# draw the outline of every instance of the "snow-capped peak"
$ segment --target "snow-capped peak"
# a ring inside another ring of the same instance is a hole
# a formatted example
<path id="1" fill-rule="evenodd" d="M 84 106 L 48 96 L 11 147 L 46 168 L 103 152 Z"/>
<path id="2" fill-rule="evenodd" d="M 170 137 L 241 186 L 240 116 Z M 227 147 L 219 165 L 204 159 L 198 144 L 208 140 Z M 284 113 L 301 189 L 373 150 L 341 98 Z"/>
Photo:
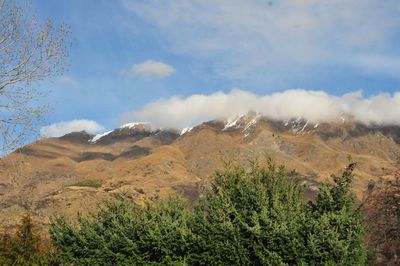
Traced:
<path id="1" fill-rule="evenodd" d="M 118 128 L 120 128 L 120 129 L 124 128 L 128 128 L 131 129 L 141 125 L 147 128 L 148 126 L 149 128 L 150 124 L 149 122 L 131 122 L 133 123 L 128 123 L 124 124 Z"/>
<path id="2" fill-rule="evenodd" d="M 224 128 L 222 130 L 224 131 L 232 128 L 237 129 L 243 129 L 241 130 L 245 137 L 249 136 L 251 132 L 253 132 L 254 127 L 260 119 L 262 115 L 263 114 L 256 112 L 251 111 L 247 113 L 242 115 L 238 115 L 233 118 L 228 119 L 226 120 Z"/>
<path id="3" fill-rule="evenodd" d="M 183 135 L 189 132 L 194 128 L 192 127 L 185 127 L 187 128 L 183 128 L 180 133 L 180 135 Z"/>
<path id="4" fill-rule="evenodd" d="M 95 135 L 92 139 L 89 140 L 89 142 L 94 143 L 101 139 L 102 138 L 106 136 L 112 132 L 114 131 L 112 130 L 110 131 L 109 131 L 99 134 Z"/>
<path id="5" fill-rule="evenodd" d="M 240 122 L 240 120 L 245 116 L 243 115 L 239 115 L 241 116 L 236 116 L 233 118 L 231 118 L 227 119 L 226 123 L 223 129 L 224 130 L 225 130 L 232 127 L 237 126 L 238 122 Z"/>
<path id="6" fill-rule="evenodd" d="M 296 117 L 298 118 L 294 118 L 284 121 L 284 123 L 283 123 L 285 127 L 290 127 L 292 132 L 292 133 L 297 134 L 301 134 L 301 135 L 310 133 L 313 129 L 315 129 L 320 125 L 318 124 L 313 124 L 311 123 L 307 120 L 305 120 L 301 117 Z"/>
<path id="7" fill-rule="evenodd" d="M 151 130 L 150 123 L 146 122 L 132 122 L 134 123 L 129 123 L 121 125 L 119 128 L 95 135 L 93 138 L 88 141 L 91 143 L 95 143 L 104 137 L 108 135 L 113 132 L 115 132 L 126 129 L 136 129 L 148 131 Z"/>

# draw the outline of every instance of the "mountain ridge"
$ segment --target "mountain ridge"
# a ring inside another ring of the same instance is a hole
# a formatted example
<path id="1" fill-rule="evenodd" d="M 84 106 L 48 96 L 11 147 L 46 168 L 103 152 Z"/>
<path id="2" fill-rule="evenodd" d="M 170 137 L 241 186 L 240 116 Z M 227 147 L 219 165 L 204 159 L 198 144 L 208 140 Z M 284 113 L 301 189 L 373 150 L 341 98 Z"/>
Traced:
<path id="1" fill-rule="evenodd" d="M 207 186 L 214 171 L 223 168 L 225 163 L 231 161 L 246 164 L 253 159 L 264 160 L 266 155 L 273 157 L 277 163 L 285 164 L 288 170 L 299 175 L 305 187 L 307 197 L 312 198 L 318 185 L 333 173 L 338 174 L 348 162 L 347 158 L 349 154 L 359 165 L 356 171 L 353 190 L 361 201 L 370 182 L 392 174 L 397 166 L 397 160 L 400 156 L 400 126 L 368 126 L 351 120 L 314 124 L 300 118 L 284 121 L 271 120 L 257 113 L 249 113 L 229 120 L 220 119 L 204 122 L 184 132 L 176 129 L 151 129 L 148 125 L 134 124 L 116 129 L 93 142 L 94 135 L 83 132 L 73 132 L 58 138 L 45 138 L 24 147 L 1 159 L 0 184 L 0 222 L 11 227 L 25 209 L 30 209 L 45 228 L 49 216 L 59 214 L 75 217 L 77 211 L 85 212 L 96 209 L 97 204 L 106 199 L 111 199 L 115 193 L 124 193 L 134 201 L 141 202 L 162 198 L 175 193 L 181 194 L 191 202 L 201 196 L 202 187 Z"/>

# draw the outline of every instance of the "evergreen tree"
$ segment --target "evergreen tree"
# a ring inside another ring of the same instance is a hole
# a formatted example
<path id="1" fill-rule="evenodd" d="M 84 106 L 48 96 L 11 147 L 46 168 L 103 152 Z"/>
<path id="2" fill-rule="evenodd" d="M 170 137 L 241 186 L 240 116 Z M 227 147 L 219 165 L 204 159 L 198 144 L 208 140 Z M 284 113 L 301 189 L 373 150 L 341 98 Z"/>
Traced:
<path id="1" fill-rule="evenodd" d="M 60 258 L 68 264 L 81 265 L 185 265 L 186 256 L 190 253 L 190 245 L 193 235 L 189 227 L 193 219 L 193 214 L 186 206 L 184 202 L 176 198 L 170 198 L 169 200 L 154 206 L 149 203 L 143 207 L 123 199 L 116 203 L 107 203 L 104 209 L 88 218 L 79 217 L 79 228 L 73 227 L 65 218 L 59 217 L 53 221 L 50 231 L 54 244 L 61 253 Z"/>
<path id="2" fill-rule="evenodd" d="M 283 166 L 277 168 L 271 159 L 267 167 L 261 167 L 256 163 L 248 170 L 239 166 L 230 166 L 221 172 L 217 172 L 211 190 L 192 208 L 188 208 L 183 201 L 175 198 L 144 206 L 140 206 L 124 200 L 120 202 L 109 203 L 98 213 L 88 218 L 79 217 L 79 227 L 73 226 L 63 218 L 58 218 L 53 221 L 50 232 L 55 245 L 59 250 L 61 258 L 66 264 L 83 265 L 279 265 L 368 265 L 368 251 L 363 240 L 365 229 L 359 208 L 354 207 L 354 198 L 350 191 L 355 164 L 351 163 L 340 176 L 333 176 L 333 183 L 323 183 L 315 203 L 304 203 L 302 199 L 302 188 L 297 178 L 288 178 Z"/>
<path id="3" fill-rule="evenodd" d="M 350 190 L 350 186 L 353 179 L 353 170 L 357 165 L 351 161 L 341 176 L 332 175 L 333 183 L 326 183 L 321 186 L 315 204 L 309 203 L 309 220 L 305 227 L 308 234 L 307 243 L 307 252 L 306 261 L 319 265 L 366 265 L 371 255 L 368 250 L 364 239 L 366 228 L 361 212 L 361 206 L 355 207 L 355 199 Z"/>
<path id="4" fill-rule="evenodd" d="M 283 167 L 276 168 L 272 160 L 267 168 L 259 167 L 255 162 L 250 172 L 239 166 L 228 168 L 223 172 L 217 173 L 213 189 L 200 203 L 196 209 L 196 221 L 195 225 L 201 238 L 198 251 L 193 264 L 214 265 L 265 265 L 296 264 L 304 250 L 304 246 L 301 240 L 303 232 L 302 226 L 306 218 L 301 198 L 301 188 L 297 180 L 288 180 Z"/>

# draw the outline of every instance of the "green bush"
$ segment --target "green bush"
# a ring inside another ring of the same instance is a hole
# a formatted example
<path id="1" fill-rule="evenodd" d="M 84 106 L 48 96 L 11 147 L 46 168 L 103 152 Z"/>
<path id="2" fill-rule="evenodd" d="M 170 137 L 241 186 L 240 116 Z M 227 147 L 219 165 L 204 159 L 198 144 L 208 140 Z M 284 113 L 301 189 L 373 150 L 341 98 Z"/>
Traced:
<path id="1" fill-rule="evenodd" d="M 144 207 L 130 203 L 123 199 L 119 204 L 107 203 L 106 207 L 98 213 L 88 218 L 79 217 L 79 228 L 75 228 L 63 218 L 57 218 L 53 221 L 50 231 L 54 244 L 61 252 L 60 258 L 65 262 L 80 265 L 144 265 L 160 263 L 160 265 L 170 264 L 174 262 L 184 262 L 185 256 L 190 250 L 187 244 L 194 235 L 189 228 L 193 221 L 193 214 L 182 201 L 172 198 L 168 201 L 162 202 L 154 207 L 149 204 Z"/>
<path id="2" fill-rule="evenodd" d="M 284 167 L 277 167 L 271 161 L 267 167 L 261 167 L 255 162 L 249 171 L 239 166 L 230 166 L 221 172 L 217 172 L 211 189 L 193 208 L 189 208 L 181 199 L 173 198 L 154 205 L 139 206 L 126 200 L 114 203 L 108 203 L 102 210 L 88 218 L 79 217 L 79 227 L 74 227 L 65 218 L 56 218 L 51 225 L 50 231 L 54 244 L 60 250 L 60 258 L 65 264 L 82 265 L 366 265 L 368 261 L 368 251 L 363 241 L 365 229 L 359 209 L 354 207 L 354 200 L 349 190 L 352 179 L 352 172 L 355 164 L 350 164 L 341 176 L 334 176 L 333 182 L 322 185 L 315 203 L 302 203 L 302 189 L 297 179 L 288 178 Z"/>
<path id="3" fill-rule="evenodd" d="M 87 187 L 97 188 L 101 187 L 102 183 L 102 181 L 100 180 L 89 179 L 85 180 L 79 181 L 69 186 Z"/>

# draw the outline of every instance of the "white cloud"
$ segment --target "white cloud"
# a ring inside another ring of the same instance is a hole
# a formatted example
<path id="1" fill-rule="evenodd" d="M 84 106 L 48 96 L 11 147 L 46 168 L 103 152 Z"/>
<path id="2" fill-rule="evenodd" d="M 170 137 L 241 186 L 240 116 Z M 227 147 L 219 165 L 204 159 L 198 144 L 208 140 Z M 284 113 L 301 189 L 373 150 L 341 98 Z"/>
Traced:
<path id="1" fill-rule="evenodd" d="M 209 95 L 197 94 L 185 98 L 175 97 L 155 101 L 148 104 L 139 110 L 122 115 L 121 120 L 124 122 L 140 120 L 150 121 L 155 127 L 174 127 L 181 128 L 195 125 L 201 122 L 213 119 L 233 117 L 251 110 L 260 112 L 271 118 L 283 120 L 298 117 L 302 117 L 316 123 L 340 119 L 341 114 L 352 114 L 357 121 L 367 124 L 375 123 L 380 124 L 391 124 L 400 125 L 400 92 L 393 94 L 381 94 L 370 97 L 363 97 L 362 92 L 358 91 L 339 96 L 331 95 L 322 91 L 314 91 L 299 89 L 294 89 L 267 95 L 259 95 L 246 91 L 235 89 L 228 93 L 218 92 Z"/>
<path id="2" fill-rule="evenodd" d="M 176 72 L 174 68 L 170 65 L 166 64 L 162 62 L 151 60 L 147 60 L 142 63 L 136 64 L 134 64 L 128 72 L 128 76 L 137 76 L 143 78 L 147 78 L 154 77 L 163 78 L 168 77 L 172 75 Z"/>
<path id="3" fill-rule="evenodd" d="M 68 133 L 74 132 L 85 131 L 92 134 L 104 130 L 103 126 L 100 125 L 96 122 L 91 120 L 81 119 L 77 119 L 75 120 L 58 122 L 58 123 L 51 124 L 47 126 L 42 127 L 40 132 L 43 137 L 59 137 L 64 135 Z"/>
<path id="4" fill-rule="evenodd" d="M 169 1 L 153 0 L 143 1 L 121 0 L 125 8 L 154 27 L 165 40 L 167 45 L 173 52 L 188 55 L 207 62 L 216 73 L 231 78 L 247 78 L 255 73 L 262 75 L 269 73 L 272 79 L 280 68 L 283 74 L 289 72 L 304 71 L 304 67 L 339 66 L 381 75 L 390 75 L 398 69 L 399 64 L 380 60 L 398 55 L 398 30 L 400 26 L 400 6 L 397 0 L 378 1 L 374 0 L 337 0 L 333 1 L 315 0 L 246 1 L 240 0 L 173 0 Z M 374 66 L 374 61 L 379 57 L 380 66 Z"/>

